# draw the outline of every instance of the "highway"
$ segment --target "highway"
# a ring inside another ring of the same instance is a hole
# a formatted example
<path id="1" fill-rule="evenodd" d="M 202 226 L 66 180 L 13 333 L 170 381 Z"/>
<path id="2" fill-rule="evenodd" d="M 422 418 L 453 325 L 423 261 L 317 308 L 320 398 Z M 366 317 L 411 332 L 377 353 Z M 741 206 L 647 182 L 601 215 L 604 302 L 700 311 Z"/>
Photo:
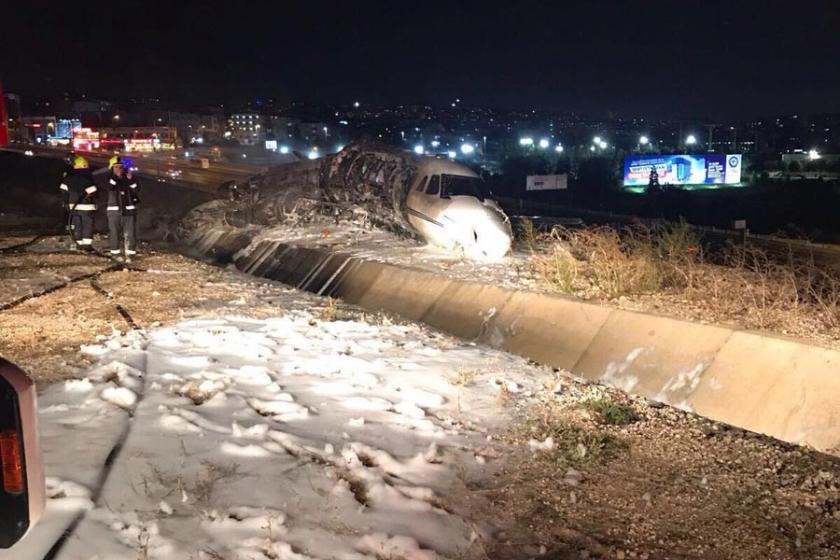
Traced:
<path id="1" fill-rule="evenodd" d="M 210 160 L 208 168 L 202 168 L 200 160 L 194 157 L 187 158 L 184 150 L 149 153 L 130 153 L 124 155 L 132 160 L 132 165 L 137 168 L 138 175 L 146 179 L 186 186 L 215 193 L 220 185 L 228 181 L 245 179 L 264 171 L 265 167 L 244 163 Z M 33 157 L 45 157 L 53 159 L 64 159 L 69 152 L 68 148 L 61 148 L 36 145 L 19 145 L 2 149 L 18 153 L 31 153 Z M 93 168 L 107 167 L 112 152 L 76 151 L 87 159 Z"/>

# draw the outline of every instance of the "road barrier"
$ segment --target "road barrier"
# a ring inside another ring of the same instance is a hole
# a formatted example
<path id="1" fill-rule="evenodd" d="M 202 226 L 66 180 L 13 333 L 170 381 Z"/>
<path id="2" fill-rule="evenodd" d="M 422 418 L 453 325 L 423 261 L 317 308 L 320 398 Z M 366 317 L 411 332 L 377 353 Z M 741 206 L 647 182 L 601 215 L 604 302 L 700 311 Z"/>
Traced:
<path id="1" fill-rule="evenodd" d="M 387 312 L 417 321 L 468 340 L 480 342 L 574 374 L 695 413 L 711 419 L 793 443 L 809 445 L 821 451 L 840 454 L 840 352 L 788 339 L 592 304 L 565 297 L 510 290 L 479 283 L 454 280 L 438 274 L 317 249 L 294 246 L 275 241 L 262 241 L 248 245 L 248 237 L 240 230 L 223 228 L 206 230 L 193 240 L 193 247 L 221 262 L 233 261 L 241 271 L 279 281 L 320 295 L 336 297 L 370 310 Z"/>

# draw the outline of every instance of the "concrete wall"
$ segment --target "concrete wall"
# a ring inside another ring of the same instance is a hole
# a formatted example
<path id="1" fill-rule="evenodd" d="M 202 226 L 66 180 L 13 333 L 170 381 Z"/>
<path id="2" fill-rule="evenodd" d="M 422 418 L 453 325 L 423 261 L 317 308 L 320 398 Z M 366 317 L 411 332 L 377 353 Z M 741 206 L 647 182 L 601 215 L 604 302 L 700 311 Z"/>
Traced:
<path id="1" fill-rule="evenodd" d="M 810 445 L 820 450 L 840 454 L 840 352 L 780 338 L 595 305 L 567 298 L 497 288 L 485 284 L 452 280 L 441 275 L 320 250 L 290 246 L 277 242 L 262 242 L 236 254 L 235 261 L 239 270 L 280 281 L 318 294 L 338 297 L 368 309 L 398 314 L 469 340 L 481 342 L 619 389 L 688 410 L 712 419 L 794 443 Z M 195 247 L 221 261 L 243 248 L 248 240 L 234 230 L 210 230 L 195 240 Z"/>

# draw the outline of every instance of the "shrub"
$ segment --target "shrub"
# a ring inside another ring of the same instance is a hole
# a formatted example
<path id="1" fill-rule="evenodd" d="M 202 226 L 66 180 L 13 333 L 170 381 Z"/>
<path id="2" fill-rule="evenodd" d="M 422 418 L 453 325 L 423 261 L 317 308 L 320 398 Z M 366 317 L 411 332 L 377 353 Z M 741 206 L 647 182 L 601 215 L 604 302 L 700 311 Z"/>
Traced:
<path id="1" fill-rule="evenodd" d="M 586 408 L 596 413 L 600 422 L 604 424 L 620 426 L 627 425 L 637 422 L 640 418 L 637 412 L 629 405 L 614 402 L 610 399 L 606 397 L 590 400 L 585 403 Z"/>

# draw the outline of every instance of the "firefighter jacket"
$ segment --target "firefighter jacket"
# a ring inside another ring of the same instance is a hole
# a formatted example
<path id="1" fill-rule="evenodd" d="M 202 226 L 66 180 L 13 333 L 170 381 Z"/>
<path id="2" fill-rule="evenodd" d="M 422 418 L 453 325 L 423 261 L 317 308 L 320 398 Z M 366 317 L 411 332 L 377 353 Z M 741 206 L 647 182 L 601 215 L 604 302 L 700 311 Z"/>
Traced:
<path id="1" fill-rule="evenodd" d="M 125 174 L 118 176 L 112 173 L 108 181 L 107 212 L 119 211 L 123 215 L 135 215 L 140 201 L 139 196 L 139 187 L 136 177 L 129 177 Z"/>
<path id="2" fill-rule="evenodd" d="M 96 201 L 97 189 L 90 171 L 86 169 L 74 169 L 67 173 L 63 178 L 60 188 L 64 196 L 64 201 L 65 207 L 71 210 L 79 212 L 94 212 L 97 208 Z"/>

